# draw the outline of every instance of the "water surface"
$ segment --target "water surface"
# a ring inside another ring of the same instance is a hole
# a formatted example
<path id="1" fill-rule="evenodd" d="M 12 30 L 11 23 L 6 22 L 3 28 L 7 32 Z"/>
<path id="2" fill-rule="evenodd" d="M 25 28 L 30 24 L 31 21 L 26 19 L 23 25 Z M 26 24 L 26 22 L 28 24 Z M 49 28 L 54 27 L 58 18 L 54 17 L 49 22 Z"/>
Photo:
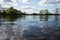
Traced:
<path id="1" fill-rule="evenodd" d="M 31 15 L 25 15 L 19 16 L 21 15 L 16 16 L 15 14 L 15 16 L 11 16 L 7 15 L 8 16 L 0 15 L 0 40 L 60 40 L 60 15 L 44 15 L 38 16 L 40 15 L 33 15 L 35 16 Z"/>

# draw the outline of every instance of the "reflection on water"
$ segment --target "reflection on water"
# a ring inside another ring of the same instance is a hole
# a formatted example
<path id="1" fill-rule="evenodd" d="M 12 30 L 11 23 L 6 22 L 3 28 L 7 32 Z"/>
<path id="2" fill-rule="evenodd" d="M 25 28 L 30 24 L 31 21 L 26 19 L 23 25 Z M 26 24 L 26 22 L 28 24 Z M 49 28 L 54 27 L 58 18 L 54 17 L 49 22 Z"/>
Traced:
<path id="1" fill-rule="evenodd" d="M 48 21 L 48 15 L 45 16 L 41 15 L 40 15 L 39 19 L 40 17 L 40 21 Z"/>
<path id="2" fill-rule="evenodd" d="M 0 15 L 0 40 L 60 40 L 60 15 L 44 15 L 40 16 L 36 15 L 35 16 L 31 15 L 21 15 L 23 16 L 17 15 L 12 16 L 14 15 Z"/>

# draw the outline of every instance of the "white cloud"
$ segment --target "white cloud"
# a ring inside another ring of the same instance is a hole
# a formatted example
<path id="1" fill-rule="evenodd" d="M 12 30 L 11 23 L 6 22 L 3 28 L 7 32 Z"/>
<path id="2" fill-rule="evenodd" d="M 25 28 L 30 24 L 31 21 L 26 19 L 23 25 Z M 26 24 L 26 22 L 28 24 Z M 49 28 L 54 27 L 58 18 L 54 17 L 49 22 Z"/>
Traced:
<path id="1" fill-rule="evenodd" d="M 20 4 L 18 3 L 22 3 L 26 4 L 24 3 L 28 4 L 29 2 L 29 0 L 0 0 L 0 4 L 4 7 L 7 6 L 10 7 L 8 6 L 13 6 L 14 7 L 18 5 Z M 5 5 L 5 6 L 4 6 L 4 5 Z"/>
<path id="2" fill-rule="evenodd" d="M 4 3 L 3 2 L 3 0 L 0 0 L 0 4 Z"/>
<path id="3" fill-rule="evenodd" d="M 6 7 L 5 8 L 13 6 L 14 7 L 18 5 L 17 0 L 0 0 L 0 5 L 1 3 L 2 7 Z"/>
<path id="4" fill-rule="evenodd" d="M 16 0 L 10 0 L 14 3 L 16 3 L 18 1 Z"/>
<path id="5" fill-rule="evenodd" d="M 1 7 L 6 8 L 8 8 L 12 6 L 12 5 L 3 4 L 5 5 Z"/>
<path id="6" fill-rule="evenodd" d="M 38 4 L 41 6 L 54 6 L 54 4 L 60 3 L 60 0 L 41 0 Z"/>
<path id="7" fill-rule="evenodd" d="M 29 6 L 21 6 L 21 10 L 25 11 L 27 13 L 31 13 L 29 14 L 34 13 L 38 13 L 40 10 L 36 8 Z"/>
<path id="8" fill-rule="evenodd" d="M 47 6 L 49 5 L 45 2 L 48 0 L 41 0 L 38 4 L 41 6 Z"/>
<path id="9" fill-rule="evenodd" d="M 29 4 L 30 2 L 30 0 L 7 0 L 9 1 L 5 0 L 0 0 L 0 5 L 1 3 L 2 7 L 7 8 L 12 6 L 13 7 L 17 9 L 19 9 L 28 13 L 34 13 L 32 12 L 38 13 L 39 10 L 36 8 L 35 8 L 24 4 Z M 26 5 L 25 6 L 19 6 L 19 3 Z"/>
<path id="10" fill-rule="evenodd" d="M 22 0 L 22 4 L 23 3 L 29 4 L 30 0 Z"/>

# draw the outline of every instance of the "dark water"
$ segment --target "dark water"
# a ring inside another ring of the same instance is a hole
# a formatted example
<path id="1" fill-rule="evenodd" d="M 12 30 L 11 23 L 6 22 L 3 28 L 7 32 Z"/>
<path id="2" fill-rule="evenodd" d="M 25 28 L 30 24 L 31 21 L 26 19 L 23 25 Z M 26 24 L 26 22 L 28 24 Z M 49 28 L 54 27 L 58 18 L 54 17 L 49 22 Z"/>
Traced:
<path id="1" fill-rule="evenodd" d="M 31 15 L 21 15 L 23 16 L 17 15 L 19 16 L 14 15 L 10 16 L 12 15 L 0 15 L 0 40 L 60 40 L 60 15 L 44 15 L 38 16 L 40 15 L 33 15 L 35 16 Z"/>

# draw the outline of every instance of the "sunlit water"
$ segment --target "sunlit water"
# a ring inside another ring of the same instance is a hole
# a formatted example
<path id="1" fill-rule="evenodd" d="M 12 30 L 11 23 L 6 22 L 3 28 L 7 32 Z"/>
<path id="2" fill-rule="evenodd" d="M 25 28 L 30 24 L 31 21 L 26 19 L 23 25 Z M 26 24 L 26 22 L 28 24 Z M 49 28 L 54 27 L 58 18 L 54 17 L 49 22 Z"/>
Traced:
<path id="1" fill-rule="evenodd" d="M 42 16 L 34 15 L 35 16 L 31 15 L 25 15 L 17 17 L 18 16 L 6 16 L 0 15 L 0 40 L 60 40 L 60 15 L 40 15 Z"/>

